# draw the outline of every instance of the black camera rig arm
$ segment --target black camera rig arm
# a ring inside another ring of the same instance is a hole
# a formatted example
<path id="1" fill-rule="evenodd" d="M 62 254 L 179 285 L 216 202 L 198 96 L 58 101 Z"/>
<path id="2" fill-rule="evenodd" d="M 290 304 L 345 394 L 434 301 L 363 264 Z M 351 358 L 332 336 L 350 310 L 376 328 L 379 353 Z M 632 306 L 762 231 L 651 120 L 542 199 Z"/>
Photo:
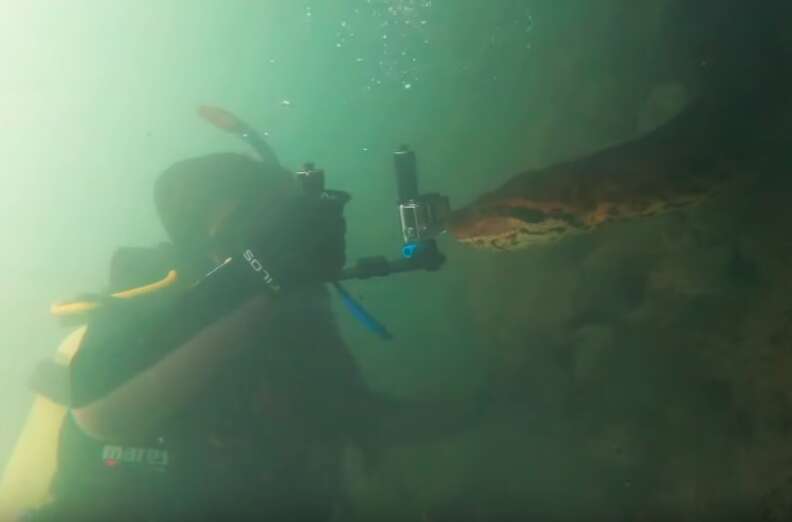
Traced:
<path id="1" fill-rule="evenodd" d="M 353 265 L 343 270 L 340 280 L 364 279 L 420 270 L 435 271 L 441 268 L 447 259 L 438 249 L 436 238 L 445 231 L 444 222 L 450 212 L 449 198 L 436 193 L 420 194 L 418 188 L 416 154 L 405 145 L 393 154 L 398 196 L 398 205 L 403 241 L 400 258 L 390 260 L 383 256 L 363 257 Z M 324 171 L 315 167 L 312 163 L 306 163 L 303 170 L 297 172 L 297 178 L 300 182 L 304 193 L 320 195 L 325 194 Z"/>

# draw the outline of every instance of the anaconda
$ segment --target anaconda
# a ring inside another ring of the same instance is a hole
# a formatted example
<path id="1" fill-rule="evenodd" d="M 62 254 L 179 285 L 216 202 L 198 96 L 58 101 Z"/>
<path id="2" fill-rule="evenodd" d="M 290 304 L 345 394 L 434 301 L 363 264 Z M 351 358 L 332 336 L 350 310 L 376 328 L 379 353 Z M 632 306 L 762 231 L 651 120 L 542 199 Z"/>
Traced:
<path id="1" fill-rule="evenodd" d="M 757 174 L 759 163 L 792 149 L 789 89 L 788 55 L 777 45 L 778 52 L 757 52 L 742 62 L 732 84 L 724 84 L 721 77 L 709 83 L 710 92 L 700 96 L 671 121 L 641 137 L 582 158 L 518 174 L 493 192 L 485 194 L 453 214 L 448 224 L 448 231 L 462 243 L 473 247 L 512 250 L 549 242 L 577 233 L 591 232 L 612 223 L 649 217 L 700 204 L 729 185 Z"/>

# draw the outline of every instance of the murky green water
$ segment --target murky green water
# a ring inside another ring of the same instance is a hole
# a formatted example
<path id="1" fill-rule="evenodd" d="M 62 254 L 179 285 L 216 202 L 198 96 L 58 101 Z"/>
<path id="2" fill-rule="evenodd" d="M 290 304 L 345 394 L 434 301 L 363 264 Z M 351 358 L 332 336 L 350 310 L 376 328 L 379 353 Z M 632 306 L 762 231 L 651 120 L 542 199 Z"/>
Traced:
<path id="1" fill-rule="evenodd" d="M 52 352 L 63 332 L 47 314 L 49 302 L 103 286 L 110 254 L 120 245 L 149 245 L 164 238 L 154 212 L 150 190 L 159 170 L 183 157 L 227 150 L 248 152 L 243 144 L 207 125 L 194 114 L 198 104 L 222 105 L 238 114 L 266 136 L 284 164 L 295 170 L 310 159 L 326 170 L 330 187 L 353 193 L 348 210 L 349 259 L 376 254 L 399 255 L 400 234 L 390 153 L 405 142 L 418 153 L 421 190 L 446 193 L 456 209 L 522 171 L 580 157 L 651 130 L 714 85 L 711 60 L 750 60 L 752 19 L 740 8 L 679 0 L 519 0 L 149 1 L 40 1 L 3 7 L 0 53 L 5 71 L 0 80 L 0 141 L 4 186 L 0 193 L 0 225 L 5 242 L 0 310 L 6 336 L 0 367 L 2 422 L 0 426 L 0 463 L 9 455 L 31 399 L 24 382 L 36 361 Z M 730 193 L 696 210 L 619 226 L 534 250 L 500 253 L 475 251 L 444 237 L 440 244 L 449 261 L 442 271 L 349 283 L 349 289 L 396 334 L 389 344 L 375 339 L 338 306 L 343 331 L 371 386 L 399 397 L 465 398 L 490 383 L 502 400 L 475 429 L 443 443 L 386 453 L 379 468 L 367 472 L 348 454 L 349 487 L 355 504 L 350 517 L 420 521 L 493 520 L 516 514 L 538 520 L 726 520 L 787 520 L 790 515 L 790 319 L 789 182 L 775 177 L 748 192 Z M 784 15 L 771 0 L 753 14 L 761 21 Z M 785 162 L 756 167 L 776 171 L 789 170 Z"/>

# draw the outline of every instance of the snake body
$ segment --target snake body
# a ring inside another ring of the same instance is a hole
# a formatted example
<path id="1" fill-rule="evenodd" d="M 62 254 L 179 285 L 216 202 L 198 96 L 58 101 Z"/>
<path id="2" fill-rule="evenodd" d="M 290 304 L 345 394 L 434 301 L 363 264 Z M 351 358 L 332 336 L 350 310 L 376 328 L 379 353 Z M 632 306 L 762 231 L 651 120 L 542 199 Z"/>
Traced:
<path id="1" fill-rule="evenodd" d="M 477 248 L 512 250 L 549 242 L 577 233 L 593 231 L 612 223 L 658 215 L 701 203 L 747 173 L 752 172 L 752 163 L 762 154 L 778 147 L 786 136 L 771 97 L 759 86 L 745 92 L 712 100 L 699 99 L 666 124 L 639 138 L 582 158 L 537 170 L 520 173 L 496 190 L 481 197 L 453 214 L 448 224 L 448 231 L 462 243 Z"/>

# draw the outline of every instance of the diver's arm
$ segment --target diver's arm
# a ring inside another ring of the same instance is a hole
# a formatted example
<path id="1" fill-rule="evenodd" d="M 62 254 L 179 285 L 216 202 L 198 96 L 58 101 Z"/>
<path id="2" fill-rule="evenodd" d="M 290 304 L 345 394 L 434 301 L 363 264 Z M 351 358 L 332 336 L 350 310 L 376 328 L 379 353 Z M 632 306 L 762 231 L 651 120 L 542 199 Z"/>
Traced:
<path id="1" fill-rule="evenodd" d="M 262 293 L 252 298 L 221 319 L 205 327 L 186 342 L 155 364 L 96 401 L 73 410 L 74 417 L 78 425 L 88 434 L 99 439 L 137 440 L 153 435 L 161 420 L 179 409 L 196 396 L 224 365 L 237 356 L 244 348 L 251 329 L 259 327 L 272 308 L 272 297 Z"/>

